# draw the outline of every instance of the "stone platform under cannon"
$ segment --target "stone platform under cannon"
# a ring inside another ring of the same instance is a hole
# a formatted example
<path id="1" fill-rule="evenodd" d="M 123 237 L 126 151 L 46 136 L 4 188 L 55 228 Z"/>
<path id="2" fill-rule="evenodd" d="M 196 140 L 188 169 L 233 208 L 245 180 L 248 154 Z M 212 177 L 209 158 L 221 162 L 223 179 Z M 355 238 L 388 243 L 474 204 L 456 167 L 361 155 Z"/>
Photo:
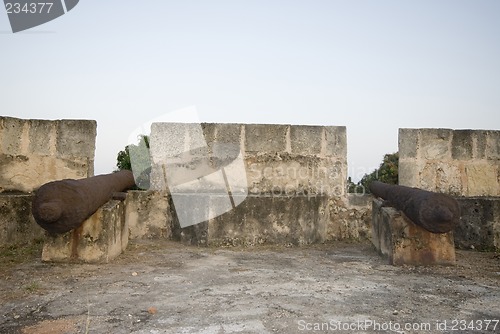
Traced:
<path id="1" fill-rule="evenodd" d="M 383 206 L 383 201 L 379 199 L 374 199 L 372 203 L 372 242 L 378 252 L 388 259 L 389 264 L 396 265 L 451 265 L 455 264 L 455 252 L 453 232 L 443 233 L 438 234 L 430 232 L 415 224 L 409 219 L 402 212 L 391 207 Z"/>

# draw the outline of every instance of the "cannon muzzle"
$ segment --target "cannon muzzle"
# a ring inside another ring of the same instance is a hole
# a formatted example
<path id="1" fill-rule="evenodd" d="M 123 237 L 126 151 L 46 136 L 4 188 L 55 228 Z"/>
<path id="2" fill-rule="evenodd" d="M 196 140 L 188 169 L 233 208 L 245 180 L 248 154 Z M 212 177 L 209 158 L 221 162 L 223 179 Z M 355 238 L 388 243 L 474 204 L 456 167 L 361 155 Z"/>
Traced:
<path id="1" fill-rule="evenodd" d="M 388 205 L 392 206 L 401 211 L 411 220 L 416 224 L 433 233 L 446 233 L 452 230 L 459 223 L 460 217 L 460 207 L 455 198 L 445 194 L 432 192 L 416 188 L 396 185 L 390 185 L 377 181 L 373 181 L 369 187 L 372 194 L 387 201 Z"/>
<path id="2" fill-rule="evenodd" d="M 78 227 L 100 207 L 110 200 L 115 192 L 120 192 L 133 187 L 135 183 L 133 175 L 131 171 L 126 170 L 115 173 L 102 175 L 77 180 L 68 179 L 50 182 L 43 185 L 36 191 L 32 206 L 32 212 L 36 222 L 43 228 L 51 233 L 64 233 Z"/>

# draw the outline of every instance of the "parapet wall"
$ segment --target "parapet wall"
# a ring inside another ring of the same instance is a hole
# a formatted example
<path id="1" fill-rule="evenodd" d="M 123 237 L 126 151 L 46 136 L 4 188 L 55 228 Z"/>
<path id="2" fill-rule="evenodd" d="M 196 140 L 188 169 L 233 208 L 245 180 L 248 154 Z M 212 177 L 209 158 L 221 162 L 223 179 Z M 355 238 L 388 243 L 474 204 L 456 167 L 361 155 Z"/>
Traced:
<path id="1" fill-rule="evenodd" d="M 399 184 L 459 196 L 500 196 L 500 131 L 478 130 L 424 129 L 399 129 Z"/>
<path id="2" fill-rule="evenodd" d="M 9 117 L 0 117 L 0 192 L 10 191 L 31 192 L 43 184 L 55 180 L 67 178 L 84 178 L 93 175 L 94 155 L 97 122 L 89 120 L 27 120 Z"/>
<path id="3" fill-rule="evenodd" d="M 249 245 L 266 243 L 279 244 L 305 244 L 335 239 L 364 236 L 367 229 L 364 223 L 365 215 L 356 215 L 347 209 L 349 202 L 346 195 L 347 163 L 346 158 L 346 128 L 342 126 L 301 126 L 295 125 L 154 123 L 151 128 L 150 147 L 152 165 L 151 186 L 155 191 L 167 191 L 172 201 L 171 209 L 172 237 L 188 243 L 201 245 L 242 244 Z M 348 225 L 349 217 L 355 223 Z M 140 232 L 136 236 L 148 234 Z"/>
<path id="4" fill-rule="evenodd" d="M 346 128 L 342 126 L 311 126 L 248 124 L 214 124 L 210 123 L 196 124 L 174 123 L 153 123 L 150 142 L 153 167 L 151 176 L 152 188 L 156 190 L 166 190 L 164 166 L 173 162 L 171 158 L 190 151 L 189 161 L 183 161 L 184 164 L 192 164 L 188 168 L 194 167 L 198 161 L 206 158 L 206 154 L 212 154 L 222 145 L 232 145 L 240 150 L 243 158 L 247 181 L 244 185 L 248 194 L 255 195 L 273 194 L 278 196 L 285 195 L 318 195 L 341 196 L 345 195 L 345 183 L 347 178 L 346 143 Z M 232 152 L 222 152 L 221 161 L 230 156 Z M 210 190 L 214 188 L 207 184 L 203 189 Z M 213 180 L 206 182 L 217 182 Z"/>

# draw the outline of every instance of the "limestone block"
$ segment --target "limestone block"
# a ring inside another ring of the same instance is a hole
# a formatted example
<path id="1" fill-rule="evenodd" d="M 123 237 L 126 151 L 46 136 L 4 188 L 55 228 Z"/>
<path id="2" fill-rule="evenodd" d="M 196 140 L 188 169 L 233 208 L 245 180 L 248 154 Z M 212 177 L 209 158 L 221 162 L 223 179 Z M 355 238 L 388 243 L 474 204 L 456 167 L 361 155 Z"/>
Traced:
<path id="1" fill-rule="evenodd" d="M 0 117 L 0 171 L 0 191 L 15 191 L 30 192 L 47 182 L 59 179 L 88 177 L 93 175 L 93 165 L 96 131 L 96 122 L 84 120 L 60 120 L 56 121 L 42 120 L 26 120 L 8 117 Z"/>
<path id="2" fill-rule="evenodd" d="M 38 239 L 42 239 L 44 236 L 44 231 L 35 221 L 31 213 L 32 202 L 33 198 L 32 194 L 0 194 L 0 245 L 5 246 L 9 245 L 28 244 Z"/>
<path id="3" fill-rule="evenodd" d="M 128 226 L 130 239 L 143 238 L 164 238 L 169 239 L 172 234 L 172 218 L 170 212 L 169 196 L 166 192 L 150 191 L 127 191 L 125 215 L 126 225 Z"/>
<path id="4" fill-rule="evenodd" d="M 42 255 L 42 261 L 65 262 L 78 261 L 92 263 L 106 263 L 117 257 L 127 246 L 129 233 L 125 218 L 125 205 L 122 201 L 111 200 L 100 208 L 78 228 L 64 234 L 53 236 L 48 236 L 43 248 Z"/>
<path id="5" fill-rule="evenodd" d="M 307 156 L 312 155 L 320 155 L 322 146 L 323 136 L 323 127 L 319 126 L 293 126 L 293 124 L 290 128 L 291 154 L 294 154 Z"/>
<path id="6" fill-rule="evenodd" d="M 420 129 L 420 135 L 421 137 L 419 150 L 421 150 L 421 157 L 428 159 L 451 159 L 451 142 L 453 130 L 447 129 Z"/>
<path id="7" fill-rule="evenodd" d="M 490 160 L 500 160 L 500 131 L 488 131 L 487 133 L 486 144 L 486 157 Z"/>
<path id="8" fill-rule="evenodd" d="M 93 165 L 93 161 L 86 158 L 58 159 L 52 156 L 31 155 L 27 156 L 15 156 L 0 154 L 0 170 L 2 171 L 0 175 L 0 192 L 5 191 L 13 191 L 30 192 L 39 187 L 43 184 L 54 180 L 65 179 L 69 178 L 76 179 L 84 178 L 92 175 Z"/>
<path id="9" fill-rule="evenodd" d="M 336 157 L 340 160 L 345 161 L 347 157 L 347 145 L 346 126 L 325 126 L 324 129 L 325 135 L 325 139 L 326 143 L 324 144 L 325 148 L 325 152 L 324 154 L 328 157 Z"/>
<path id="10" fill-rule="evenodd" d="M 239 124 L 225 123 L 202 123 L 201 125 L 206 142 L 209 147 L 213 147 L 213 143 L 227 143 L 236 144 L 241 147 L 241 133 L 243 125 Z"/>
<path id="11" fill-rule="evenodd" d="M 290 197 L 282 196 L 248 196 L 245 201 L 233 210 L 208 221 L 208 245 L 245 245 L 268 244 L 280 244 L 285 245 L 290 244 L 299 245 L 325 241 L 326 231 L 329 218 L 328 211 L 328 196 L 311 197 L 299 196 Z"/>
<path id="12" fill-rule="evenodd" d="M 419 139 L 419 129 L 414 129 L 400 128 L 398 136 L 399 154 L 399 159 L 416 158 L 417 156 L 418 147 Z"/>
<path id="13" fill-rule="evenodd" d="M 477 250 L 484 251 L 500 250 L 500 197 L 459 197 L 457 199 L 461 208 L 461 219 L 454 232 L 455 243 L 458 248 L 469 249 L 473 248 Z"/>
<path id="14" fill-rule="evenodd" d="M 474 130 L 454 130 L 452 140 L 452 158 L 459 160 L 469 160 L 473 158 L 473 144 Z"/>
<path id="15" fill-rule="evenodd" d="M 247 174 L 248 186 L 248 192 L 252 194 L 269 194 L 289 196 L 295 194 L 318 194 L 343 195 L 345 191 L 346 170 L 347 168 L 346 164 L 334 158 L 322 158 L 310 156 L 306 157 L 302 156 L 292 156 L 286 155 L 262 155 L 247 157 L 245 161 Z"/>
<path id="16" fill-rule="evenodd" d="M 97 125 L 96 121 L 90 120 L 62 120 L 57 122 L 57 142 L 56 147 L 58 155 L 65 158 L 80 157 L 94 157 L 96 132 Z"/>
<path id="17" fill-rule="evenodd" d="M 486 144 L 489 131 L 481 130 L 476 130 L 475 132 L 474 130 L 473 141 L 473 153 L 474 159 L 484 159 L 486 156 Z"/>
<path id="18" fill-rule="evenodd" d="M 390 207 L 383 207 L 380 200 L 374 199 L 372 206 L 372 242 L 377 250 L 385 257 L 387 257 L 390 264 L 395 265 L 450 265 L 455 263 L 455 254 L 453 232 L 441 234 L 436 234 L 429 232 L 412 222 L 402 213 Z"/>
<path id="19" fill-rule="evenodd" d="M 500 187 L 498 177 L 498 171 L 495 165 L 484 163 L 479 162 L 466 166 L 465 170 L 467 181 L 467 196 L 496 196 L 500 195 Z"/>
<path id="20" fill-rule="evenodd" d="M 57 122 L 53 121 L 41 120 L 30 120 L 29 137 L 29 150 L 33 153 L 38 155 L 45 156 L 55 155 L 55 146 L 57 134 Z M 89 155 L 83 155 L 89 157 L 94 157 L 94 151 L 92 150 Z M 88 142 L 90 139 L 95 138 L 95 134 L 94 137 L 87 139 Z"/>
<path id="21" fill-rule="evenodd" d="M 418 159 L 413 159 L 403 158 L 399 157 L 398 174 L 398 184 L 400 185 L 412 187 L 421 187 L 420 180 L 421 168 L 418 163 Z"/>
<path id="22" fill-rule="evenodd" d="M 285 152 L 287 148 L 287 137 L 289 125 L 284 125 L 252 124 L 247 124 L 245 127 L 245 148 L 246 152 L 266 152 L 270 153 L 275 152 Z"/>
<path id="23" fill-rule="evenodd" d="M 20 119 L 11 117 L 0 117 L 0 153 L 13 156 L 27 154 L 22 150 L 24 139 L 25 129 L 28 125 L 25 120 Z"/>

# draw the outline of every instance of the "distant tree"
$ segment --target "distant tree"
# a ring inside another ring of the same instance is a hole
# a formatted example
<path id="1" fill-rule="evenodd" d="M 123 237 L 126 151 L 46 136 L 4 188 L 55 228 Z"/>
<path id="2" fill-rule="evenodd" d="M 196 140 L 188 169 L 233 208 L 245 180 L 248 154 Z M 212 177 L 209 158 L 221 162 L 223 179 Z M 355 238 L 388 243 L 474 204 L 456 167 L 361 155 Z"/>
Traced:
<path id="1" fill-rule="evenodd" d="M 136 180 L 137 188 L 145 189 L 149 189 L 149 181 L 151 166 L 149 151 L 150 146 L 149 141 L 149 137 L 146 135 L 139 135 L 139 143 L 136 145 L 132 144 L 125 147 L 124 150 L 120 151 L 117 156 L 117 170 L 133 170 Z"/>
<path id="2" fill-rule="evenodd" d="M 117 170 L 132 170 L 132 166 L 130 154 L 130 149 L 134 150 L 134 153 L 137 152 L 137 148 L 144 147 L 148 149 L 150 148 L 149 141 L 149 136 L 145 135 L 140 135 L 139 138 L 139 144 L 137 145 L 132 144 L 125 147 L 124 150 L 120 151 L 117 156 L 117 160 L 116 167 L 117 165 Z"/>
<path id="3" fill-rule="evenodd" d="M 369 174 L 365 174 L 359 182 L 355 184 L 348 178 L 348 192 L 359 193 L 369 193 L 369 184 L 375 180 L 390 184 L 398 184 L 398 170 L 399 156 L 397 151 L 396 153 L 384 155 L 383 161 L 380 165 L 378 169 Z"/>

